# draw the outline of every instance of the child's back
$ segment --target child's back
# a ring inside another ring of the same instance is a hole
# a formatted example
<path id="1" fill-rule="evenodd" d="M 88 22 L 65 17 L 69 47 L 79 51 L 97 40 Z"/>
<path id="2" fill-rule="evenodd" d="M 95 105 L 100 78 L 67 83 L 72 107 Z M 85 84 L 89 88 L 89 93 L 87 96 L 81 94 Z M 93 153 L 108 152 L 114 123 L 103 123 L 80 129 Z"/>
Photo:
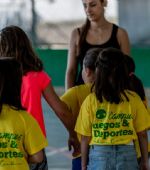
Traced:
<path id="1" fill-rule="evenodd" d="M 29 72 L 23 76 L 22 82 L 21 95 L 22 99 L 22 103 L 25 108 L 27 108 L 27 111 L 33 115 L 33 116 L 38 122 L 42 130 L 44 135 L 46 136 L 46 132 L 44 123 L 44 119 L 42 109 L 42 105 L 41 100 L 42 94 L 43 92 L 50 82 L 50 79 L 48 75 L 43 71 L 35 72 L 36 71 L 31 71 Z"/>
<path id="2" fill-rule="evenodd" d="M 79 85 L 80 86 L 75 86 L 67 90 L 63 96 L 61 96 L 61 100 L 65 103 L 70 110 L 71 111 L 74 123 L 75 125 L 80 109 L 82 104 L 86 97 L 90 94 L 92 90 L 92 86 L 94 82 L 95 78 L 95 65 L 97 58 L 98 55 L 102 49 L 100 48 L 93 48 L 89 50 L 88 50 L 83 61 L 83 65 L 82 76 L 85 84 Z M 76 170 L 76 169 L 80 170 L 81 168 L 81 154 L 79 148 L 78 150 L 74 150 L 73 154 L 72 169 L 72 170 Z M 79 141 L 81 141 L 81 136 L 78 134 L 77 133 Z"/>
<path id="3" fill-rule="evenodd" d="M 14 170 L 28 170 L 29 168 L 28 161 L 27 163 L 28 155 L 34 154 L 48 145 L 47 141 L 45 140 L 43 134 L 41 138 L 42 133 L 38 126 L 37 122 L 26 112 L 22 110 L 17 110 L 14 108 L 7 105 L 3 105 L 1 114 L 0 115 L 0 125 L 1 123 L 0 130 L 0 140 L 1 148 L 0 146 L 1 159 L 0 170 L 10 170 L 11 168 Z"/>
<path id="4" fill-rule="evenodd" d="M 0 170 L 11 170 L 9 169 L 18 170 L 29 170 L 29 166 L 28 163 L 39 163 L 43 161 L 43 154 L 42 150 L 48 145 L 47 141 L 44 136 L 35 119 L 24 110 L 21 104 L 21 92 L 22 72 L 20 68 L 20 64 L 13 58 L 4 58 L 0 57 L 0 114 L 0 153 L 1 155 Z"/>

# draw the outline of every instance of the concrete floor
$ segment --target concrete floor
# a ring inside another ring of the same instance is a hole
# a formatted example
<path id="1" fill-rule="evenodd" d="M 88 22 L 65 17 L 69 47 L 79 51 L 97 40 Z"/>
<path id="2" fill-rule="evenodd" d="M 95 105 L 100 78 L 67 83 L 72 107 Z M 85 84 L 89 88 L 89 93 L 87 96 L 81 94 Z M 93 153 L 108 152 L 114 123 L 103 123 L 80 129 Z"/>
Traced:
<path id="1" fill-rule="evenodd" d="M 72 158 L 71 156 L 71 152 L 69 152 L 67 146 L 67 142 L 68 134 L 66 130 L 63 126 L 59 119 L 57 118 L 55 114 L 49 107 L 45 101 L 43 99 L 43 106 L 45 122 L 46 126 L 48 142 L 49 142 L 49 146 L 46 149 L 46 153 L 48 161 L 48 164 L 49 170 L 71 170 L 71 162 Z"/>

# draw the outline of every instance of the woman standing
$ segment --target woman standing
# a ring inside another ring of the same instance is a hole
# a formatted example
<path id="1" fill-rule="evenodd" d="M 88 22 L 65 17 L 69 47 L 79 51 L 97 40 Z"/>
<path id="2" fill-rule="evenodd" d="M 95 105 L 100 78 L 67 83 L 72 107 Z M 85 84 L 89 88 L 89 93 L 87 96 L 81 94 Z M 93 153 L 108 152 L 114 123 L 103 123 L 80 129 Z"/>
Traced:
<path id="1" fill-rule="evenodd" d="M 104 9 L 107 5 L 107 0 L 82 0 L 84 8 L 87 18 L 85 24 L 82 26 L 73 30 L 71 35 L 69 51 L 67 67 L 66 76 L 66 88 L 69 88 L 77 84 L 82 84 L 83 82 L 81 74 L 82 71 L 83 59 L 87 50 L 91 48 L 96 47 L 104 48 L 111 47 L 115 48 L 120 49 L 126 54 L 130 54 L 130 45 L 128 36 L 127 32 L 123 29 L 114 24 L 107 21 L 104 15 Z"/>

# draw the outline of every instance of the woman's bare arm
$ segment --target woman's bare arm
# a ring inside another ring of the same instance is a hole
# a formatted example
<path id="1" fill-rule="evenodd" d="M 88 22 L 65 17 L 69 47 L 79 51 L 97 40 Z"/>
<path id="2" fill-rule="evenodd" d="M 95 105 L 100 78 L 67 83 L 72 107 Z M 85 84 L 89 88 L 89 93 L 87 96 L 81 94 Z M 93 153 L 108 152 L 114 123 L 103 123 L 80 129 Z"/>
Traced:
<path id="1" fill-rule="evenodd" d="M 75 81 L 77 70 L 77 63 L 78 47 L 78 43 L 79 35 L 77 29 L 74 29 L 72 32 L 70 40 L 69 50 L 68 52 L 67 67 L 66 73 L 65 84 L 65 88 L 67 89 L 74 86 L 75 85 Z"/>
<path id="2" fill-rule="evenodd" d="M 130 43 L 128 35 L 128 33 L 126 32 L 127 31 L 121 28 L 118 29 L 117 38 L 121 49 L 125 54 L 130 55 Z"/>

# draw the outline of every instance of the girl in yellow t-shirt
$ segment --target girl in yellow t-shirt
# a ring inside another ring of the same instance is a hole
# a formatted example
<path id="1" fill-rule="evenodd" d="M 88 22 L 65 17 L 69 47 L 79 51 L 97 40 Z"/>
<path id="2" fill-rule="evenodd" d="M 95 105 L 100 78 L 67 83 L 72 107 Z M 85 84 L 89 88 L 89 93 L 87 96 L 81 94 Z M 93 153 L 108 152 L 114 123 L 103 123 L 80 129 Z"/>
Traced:
<path id="1" fill-rule="evenodd" d="M 96 65 L 96 74 L 94 92 L 89 95 L 84 101 L 81 108 L 77 121 L 75 129 L 81 135 L 81 146 L 82 166 L 82 170 L 109 170 L 113 169 L 122 170 L 138 170 L 139 166 L 137 162 L 136 152 L 135 150 L 133 141 L 138 140 L 140 145 L 141 153 L 141 169 L 148 170 L 148 153 L 147 142 L 148 144 L 146 129 L 150 128 L 150 117 L 142 101 L 138 95 L 134 92 L 127 90 L 129 86 L 129 79 L 124 60 L 124 54 L 119 50 L 112 48 L 108 48 L 103 50 L 99 55 Z"/>
<path id="2" fill-rule="evenodd" d="M 92 85 L 95 79 L 95 65 L 97 58 L 98 55 L 102 49 L 100 48 L 90 48 L 86 53 L 83 62 L 82 77 L 84 81 L 85 84 L 75 86 L 69 89 L 61 96 L 61 100 L 66 104 L 70 111 L 71 111 L 74 122 L 75 123 L 77 119 L 79 112 L 81 106 L 85 98 L 89 95 L 91 91 Z M 72 170 L 81 170 L 81 157 L 80 148 L 73 151 Z M 71 144 L 71 140 L 69 139 L 68 143 Z M 78 138 L 80 142 L 80 135 L 78 135 Z"/>
<path id="3" fill-rule="evenodd" d="M 22 73 L 20 64 L 14 58 L 4 57 L 0 57 L 0 170 L 29 170 L 29 166 L 28 163 L 39 163 L 43 161 L 44 156 L 42 151 L 48 144 L 48 143 L 43 134 L 38 124 L 33 117 L 26 112 L 23 108 L 21 104 L 21 91 Z"/>

